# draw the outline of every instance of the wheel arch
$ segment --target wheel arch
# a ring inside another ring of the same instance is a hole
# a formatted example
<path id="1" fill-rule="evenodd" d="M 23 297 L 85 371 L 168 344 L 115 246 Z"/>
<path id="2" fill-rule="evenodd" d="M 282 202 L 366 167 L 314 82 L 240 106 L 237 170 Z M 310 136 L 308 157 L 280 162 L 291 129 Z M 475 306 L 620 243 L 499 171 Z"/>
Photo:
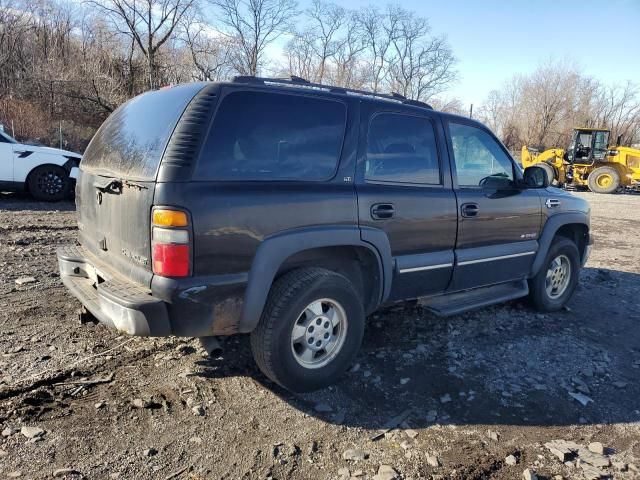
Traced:
<path id="1" fill-rule="evenodd" d="M 272 284 L 279 276 L 296 268 L 307 267 L 322 267 L 346 276 L 363 296 L 363 304 L 365 311 L 370 312 L 386 299 L 390 291 L 392 264 L 388 240 L 377 235 L 373 240 L 365 240 L 357 226 L 335 226 L 310 227 L 283 232 L 266 239 L 260 244 L 253 261 L 249 274 L 242 312 L 238 327 L 238 332 L 247 333 L 253 330 L 261 317 Z"/>
<path id="2" fill-rule="evenodd" d="M 53 166 L 63 168 L 68 174 L 71 170 L 71 168 L 79 166 L 79 162 L 69 159 L 64 163 L 60 164 L 52 162 L 46 162 L 38 164 L 32 167 L 27 174 L 24 181 L 24 187 L 25 191 L 29 191 L 29 183 L 32 176 L 36 170 L 42 167 L 49 167 Z"/>
<path id="3" fill-rule="evenodd" d="M 589 224 L 589 220 L 587 214 L 580 212 L 569 212 L 567 213 L 559 213 L 549 218 L 543 228 L 543 232 L 539 239 L 539 248 L 531 268 L 530 277 L 535 276 L 541 268 L 553 240 L 557 236 L 562 236 L 575 242 L 582 260 L 586 252 L 586 247 L 590 243 Z"/>

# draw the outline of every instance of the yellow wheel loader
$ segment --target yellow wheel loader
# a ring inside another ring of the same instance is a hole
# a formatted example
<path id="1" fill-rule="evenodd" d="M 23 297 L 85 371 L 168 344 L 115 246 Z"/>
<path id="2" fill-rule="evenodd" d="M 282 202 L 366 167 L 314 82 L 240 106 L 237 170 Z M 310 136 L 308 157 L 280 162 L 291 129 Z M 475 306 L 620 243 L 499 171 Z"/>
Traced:
<path id="1" fill-rule="evenodd" d="M 610 131 L 606 129 L 582 128 L 575 128 L 573 134 L 571 143 L 568 149 L 554 148 L 541 151 L 534 148 L 523 146 L 521 160 L 523 167 L 535 165 L 545 169 L 552 184 L 565 187 L 587 187 L 592 191 L 598 193 L 613 193 L 620 188 L 640 188 L 640 149 L 620 146 L 621 136 L 614 146 L 608 146 Z"/>

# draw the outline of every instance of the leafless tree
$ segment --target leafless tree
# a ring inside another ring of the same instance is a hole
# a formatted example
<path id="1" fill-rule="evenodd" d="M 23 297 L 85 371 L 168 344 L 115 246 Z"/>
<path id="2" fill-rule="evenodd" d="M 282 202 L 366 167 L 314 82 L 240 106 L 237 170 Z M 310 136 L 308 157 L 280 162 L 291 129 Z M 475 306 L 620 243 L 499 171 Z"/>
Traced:
<path id="1" fill-rule="evenodd" d="M 12 70 L 23 68 L 20 56 L 22 52 L 21 45 L 25 42 L 25 38 L 28 33 L 33 27 L 33 22 L 24 5 L 12 0 L 0 0 L 0 86 L 5 87 L 0 89 L 0 97 L 4 94 L 9 93 L 6 75 Z"/>
<path id="2" fill-rule="evenodd" d="M 613 137 L 622 136 L 623 140 L 629 143 L 640 141 L 640 88 L 637 84 L 627 81 L 624 85 L 602 86 L 596 98 L 596 116 L 597 122 L 601 125 L 611 129 Z"/>
<path id="3" fill-rule="evenodd" d="M 539 66 L 531 75 L 515 76 L 505 83 L 500 90 L 491 91 L 480 111 L 481 118 L 495 130 L 509 148 L 518 149 L 523 145 L 548 148 L 553 147 L 567 147 L 573 128 L 580 126 L 605 127 L 612 131 L 612 141 L 618 135 L 622 135 L 628 143 L 640 140 L 640 86 L 631 82 L 621 85 L 604 85 L 595 79 L 584 75 L 567 61 L 549 61 Z"/>
<path id="4" fill-rule="evenodd" d="M 227 35 L 236 39 L 240 53 L 237 57 L 235 67 L 241 74 L 250 75 L 257 75 L 264 59 L 265 49 L 284 33 L 292 30 L 292 20 L 297 14 L 297 2 L 293 0 L 208 0 L 217 10 L 217 19 L 223 26 Z"/>
<path id="5" fill-rule="evenodd" d="M 444 97 L 435 97 L 429 100 L 429 104 L 434 108 L 438 110 L 459 115 L 468 115 L 468 110 L 460 99 L 454 97 L 450 98 Z"/>
<path id="6" fill-rule="evenodd" d="M 315 81 L 322 83 L 324 79 L 328 61 L 336 54 L 341 42 L 337 38 L 343 26 L 347 20 L 347 13 L 345 9 L 335 4 L 326 2 L 322 0 L 312 0 L 312 6 L 307 11 L 307 15 L 311 22 L 310 27 L 310 32 L 313 37 L 311 47 L 319 61 L 318 69 Z"/>
<path id="7" fill-rule="evenodd" d="M 225 36 L 212 29 L 200 13 L 195 11 L 185 17 L 183 31 L 183 39 L 196 72 L 192 76 L 193 80 L 210 81 L 217 81 L 229 77 L 233 72 L 233 51 L 238 47 L 234 38 Z"/>
<path id="8" fill-rule="evenodd" d="M 364 9 L 358 13 L 358 21 L 362 29 L 364 40 L 369 56 L 367 63 L 367 75 L 370 89 L 375 92 L 379 91 L 382 83 L 387 74 L 388 57 L 391 47 L 392 38 L 388 33 L 391 29 L 390 25 L 386 27 L 383 23 L 386 16 L 379 11 L 376 7 L 371 6 Z"/>
<path id="9" fill-rule="evenodd" d="M 366 71 L 362 57 L 363 53 L 366 48 L 363 32 L 356 12 L 352 11 L 347 13 L 347 17 L 344 28 L 345 32 L 338 43 L 335 50 L 334 59 L 335 67 L 332 78 L 332 82 L 341 86 L 363 89 L 366 81 Z"/>
<path id="10" fill-rule="evenodd" d="M 305 28 L 294 33 L 292 38 L 285 47 L 285 53 L 290 74 L 297 75 L 315 82 L 332 84 L 340 86 L 361 87 L 363 82 L 361 73 L 364 65 L 362 54 L 365 49 L 361 27 L 355 12 L 322 0 L 315 0 L 309 9 L 304 12 Z"/>
<path id="11" fill-rule="evenodd" d="M 430 35 L 430 28 L 427 20 L 416 16 L 411 12 L 399 7 L 389 7 L 387 15 L 387 21 L 383 24 L 391 41 L 391 54 L 389 60 L 389 79 L 392 89 L 409 98 L 420 100 L 427 100 L 435 94 L 439 93 L 455 79 L 456 73 L 453 68 L 455 59 L 444 37 L 434 37 Z"/>
<path id="12" fill-rule="evenodd" d="M 287 61 L 287 66 L 283 75 L 293 75 L 314 81 L 316 81 L 316 73 L 318 69 L 318 64 L 313 45 L 314 38 L 311 32 L 307 31 L 300 33 L 295 33 L 293 37 L 287 44 L 284 51 Z"/>
<path id="13" fill-rule="evenodd" d="M 106 13 L 120 33 L 130 36 L 146 58 L 148 71 L 148 84 L 151 89 L 158 87 L 158 67 L 157 58 L 160 50 L 165 43 L 170 40 L 185 14 L 193 8 L 196 0 L 88 0 L 89 4 L 96 6 Z"/>

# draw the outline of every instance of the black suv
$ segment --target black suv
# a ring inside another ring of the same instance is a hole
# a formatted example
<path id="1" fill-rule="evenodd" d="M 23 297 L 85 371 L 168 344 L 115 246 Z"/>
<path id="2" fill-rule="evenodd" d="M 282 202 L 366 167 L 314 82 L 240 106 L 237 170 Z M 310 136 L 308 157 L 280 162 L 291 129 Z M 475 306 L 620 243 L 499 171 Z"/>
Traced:
<path id="1" fill-rule="evenodd" d="M 383 95 L 309 83 L 301 78 L 275 79 L 239 77 L 228 83 L 192 83 L 139 95 L 116 110 L 96 133 L 81 162 L 76 191 L 80 243 L 57 250 L 62 282 L 99 321 L 133 335 L 205 337 L 250 333 L 254 357 L 261 370 L 272 380 L 292 391 L 307 391 L 331 384 L 349 366 L 361 345 L 366 316 L 384 304 L 418 297 L 437 314 L 448 315 L 529 295 L 533 306 L 545 312 L 560 309 L 573 293 L 590 248 L 588 203 L 549 186 L 545 172 L 536 166 L 522 171 L 497 139 L 481 122 L 432 110 L 431 106 L 396 95 Z"/>

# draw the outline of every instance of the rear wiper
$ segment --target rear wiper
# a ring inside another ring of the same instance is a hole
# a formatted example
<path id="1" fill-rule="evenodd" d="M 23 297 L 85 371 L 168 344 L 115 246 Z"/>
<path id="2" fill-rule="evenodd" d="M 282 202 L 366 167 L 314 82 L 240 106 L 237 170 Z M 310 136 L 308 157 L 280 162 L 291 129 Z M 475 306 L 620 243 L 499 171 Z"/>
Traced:
<path id="1" fill-rule="evenodd" d="M 117 194 L 122 194 L 123 184 L 122 180 L 112 179 L 107 182 L 100 184 L 101 183 L 94 182 L 93 186 L 98 190 L 104 193 Z"/>
<path id="2" fill-rule="evenodd" d="M 144 189 L 148 189 L 148 187 L 144 185 L 139 183 L 126 180 L 123 181 L 123 182 L 125 186 L 130 187 L 136 188 L 140 190 Z"/>
<path id="3" fill-rule="evenodd" d="M 102 184 L 94 182 L 94 187 L 100 191 L 100 192 L 114 194 L 121 194 L 124 186 L 132 188 L 136 188 L 140 190 L 147 189 L 149 188 L 144 185 L 139 183 L 126 180 L 111 179 L 107 182 Z"/>

